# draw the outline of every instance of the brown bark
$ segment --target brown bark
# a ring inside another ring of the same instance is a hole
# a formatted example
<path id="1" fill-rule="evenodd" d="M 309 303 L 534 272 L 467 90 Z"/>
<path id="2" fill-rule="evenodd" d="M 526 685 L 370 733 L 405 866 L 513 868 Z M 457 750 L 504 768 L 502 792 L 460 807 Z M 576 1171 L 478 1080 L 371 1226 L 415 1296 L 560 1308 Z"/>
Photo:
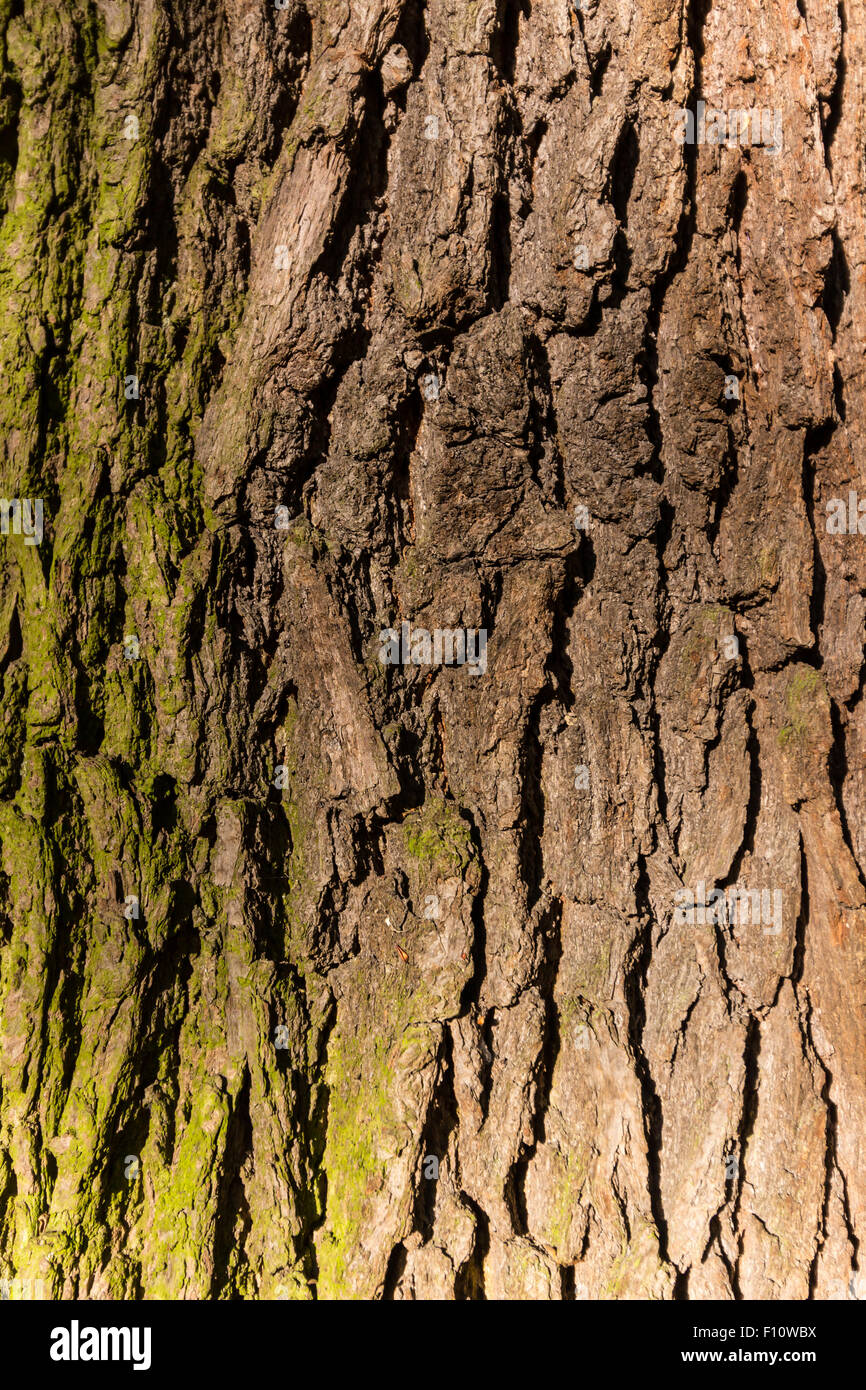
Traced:
<path id="1" fill-rule="evenodd" d="M 0 677 L 5 685 L 0 800 L 0 1276 L 43 1282 L 56 1296 L 817 1299 L 856 1297 L 866 1212 L 866 888 L 863 489 L 866 256 L 862 175 L 864 3 L 601 0 L 216 0 L 3 0 L 2 229 L 4 496 L 44 500 L 45 538 L 0 537 Z M 471 661 L 439 662 L 421 633 L 469 631 Z M 398 657 L 404 622 L 416 631 L 415 663 Z M 716 890 L 725 913 L 699 907 Z"/>

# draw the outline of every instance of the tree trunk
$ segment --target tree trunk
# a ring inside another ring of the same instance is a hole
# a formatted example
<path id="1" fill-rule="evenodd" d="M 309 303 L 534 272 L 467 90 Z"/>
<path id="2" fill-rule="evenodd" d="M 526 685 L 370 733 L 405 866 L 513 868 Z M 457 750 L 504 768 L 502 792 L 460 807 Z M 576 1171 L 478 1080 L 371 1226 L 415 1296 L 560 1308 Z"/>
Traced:
<path id="1" fill-rule="evenodd" d="M 63 1298 L 846 1298 L 858 1295 L 858 1251 L 866 1233 L 866 714 L 864 678 L 866 347 L 864 0 L 690 0 L 207 0 L 0 0 L 4 50 L 0 263 L 4 527 L 1 543 L 0 1276 Z"/>

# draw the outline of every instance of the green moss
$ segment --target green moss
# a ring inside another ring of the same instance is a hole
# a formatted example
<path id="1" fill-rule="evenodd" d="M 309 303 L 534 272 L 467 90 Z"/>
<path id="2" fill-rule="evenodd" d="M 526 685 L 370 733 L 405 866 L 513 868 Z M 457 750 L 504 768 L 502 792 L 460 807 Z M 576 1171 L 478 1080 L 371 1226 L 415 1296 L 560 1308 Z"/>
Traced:
<path id="1" fill-rule="evenodd" d="M 587 1178 L 586 1163 L 582 1156 L 556 1154 L 557 1177 L 548 1219 L 547 1240 L 562 1260 L 568 1259 L 567 1245 L 573 1219 L 578 1208 Z"/>
<path id="2" fill-rule="evenodd" d="M 473 857 L 471 827 L 462 817 L 456 805 L 441 798 L 428 798 L 423 807 L 407 816 L 404 825 L 407 849 L 410 855 L 423 863 L 439 868 L 445 873 L 456 873 L 464 869 Z"/>
<path id="3" fill-rule="evenodd" d="M 330 1043 L 324 1081 L 329 1092 L 324 1169 L 327 1176 L 327 1219 L 319 1247 L 319 1297 L 332 1298 L 371 1296 L 372 1290 L 365 1286 L 365 1270 L 351 1268 L 358 1257 L 359 1237 L 372 1205 L 381 1194 L 389 1177 L 389 1168 L 412 1140 L 412 1129 L 406 1124 L 401 1061 L 405 1049 L 418 1041 L 419 1028 L 430 1039 L 431 1027 L 417 1022 L 427 1011 L 425 990 L 413 991 L 402 970 L 381 977 L 367 1028 L 354 1023 L 338 1025 Z"/>
<path id="4" fill-rule="evenodd" d="M 609 990 L 608 986 L 611 964 L 611 942 L 608 937 L 599 941 L 597 951 L 593 957 L 580 964 L 578 972 L 580 994 L 590 1000 L 600 997 L 607 997 Z"/>
<path id="5" fill-rule="evenodd" d="M 0 1007 L 8 1036 L 22 1039 L 13 1057 L 4 1047 L 1 1130 L 14 1132 L 15 1196 L 0 1210 L 0 1243 L 24 1270 L 47 1259 L 55 1270 L 76 1268 L 81 1279 L 109 1263 L 111 1293 L 134 1293 L 136 1256 L 120 1249 L 131 1225 L 154 1221 L 150 1184 L 116 1181 L 127 1142 L 159 1194 L 154 1220 L 170 1253 L 148 1292 L 183 1291 L 185 1274 L 213 1240 L 202 1212 L 213 1209 L 202 1173 L 216 1171 L 244 1072 L 224 1057 L 186 945 L 181 960 L 167 961 L 181 926 L 193 937 L 187 884 L 199 883 L 227 949 L 243 954 L 226 917 L 243 921 L 243 906 L 193 872 L 187 829 L 207 816 L 208 788 L 191 793 L 202 729 L 190 639 L 219 671 L 219 634 L 209 603 L 213 539 L 205 534 L 193 437 L 204 410 L 218 352 L 230 345 L 244 299 L 234 282 L 223 292 L 196 271 L 204 179 L 187 191 L 170 287 L 141 235 L 154 172 L 149 112 L 169 33 L 167 19 L 156 11 L 132 63 L 118 57 L 132 22 L 125 7 L 31 7 L 13 22 L 10 56 L 12 87 L 27 94 L 11 114 L 17 131 L 16 196 L 0 226 L 0 424 L 5 439 L 4 492 L 45 499 L 46 544 L 1 548 L 3 611 L 10 596 L 21 623 L 22 655 L 5 670 L 0 752 L 14 749 L 0 792 L 5 944 L 0 963 Z M 177 1144 L 167 1140 L 164 1107 L 142 1101 L 143 1074 L 158 1066 L 167 1095 L 176 1084 L 182 1051 L 197 1096 L 178 1120 Z M 213 132 L 214 157 L 236 147 L 243 121 L 229 90 Z M 240 1006 L 265 1034 L 261 982 L 244 959 L 234 987 L 250 996 Z M 211 780 L 225 776 L 225 732 L 217 727 L 206 741 Z M 231 986 L 225 959 L 213 968 L 214 1013 L 226 1014 Z M 121 86 L 124 109 L 139 115 L 140 139 L 125 141 L 116 100 Z M 252 1275 L 239 1252 L 227 1281 L 247 1296 Z M 117 895 L 135 892 L 142 904 L 142 919 L 128 923 Z M 141 658 L 129 663 L 119 654 L 125 631 L 140 635 Z M 125 401 L 122 379 L 129 372 L 140 376 L 141 401 Z M 204 1017 L 200 1033 L 177 1033 L 186 1010 Z M 208 1080 L 225 1065 L 227 1089 L 207 1092 Z"/>
<path id="6" fill-rule="evenodd" d="M 655 1229 L 646 1222 L 639 1221 L 633 1224 L 631 1239 L 627 1241 L 624 1233 L 621 1253 L 614 1262 L 600 1296 L 606 1299 L 616 1299 L 626 1297 L 648 1297 L 659 1296 L 662 1284 L 667 1278 L 665 1267 L 659 1255 L 658 1238 Z"/>
<path id="7" fill-rule="evenodd" d="M 801 668 L 795 672 L 786 690 L 785 699 L 787 718 L 778 734 L 778 745 L 784 749 L 793 742 L 804 743 L 810 728 L 814 725 L 814 711 L 819 692 L 824 689 L 824 682 L 820 672 L 811 668 Z"/>

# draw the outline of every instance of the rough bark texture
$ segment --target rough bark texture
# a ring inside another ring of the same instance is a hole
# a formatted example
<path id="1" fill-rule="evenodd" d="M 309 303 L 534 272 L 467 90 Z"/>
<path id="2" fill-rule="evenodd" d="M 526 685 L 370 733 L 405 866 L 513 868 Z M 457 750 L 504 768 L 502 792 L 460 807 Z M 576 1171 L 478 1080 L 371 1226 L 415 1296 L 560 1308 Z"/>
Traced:
<path id="1" fill-rule="evenodd" d="M 44 541 L 1 536 L 0 1272 L 64 1297 L 845 1298 L 855 1294 L 866 1219 L 866 705 L 863 700 L 866 537 L 828 530 L 828 504 L 862 485 L 865 423 L 864 0 L 583 0 L 205 0 L 3 0 L 0 279 L 4 497 L 45 499 Z M 487 667 L 382 664 L 379 634 L 402 624 L 487 629 Z M 678 143 L 675 112 L 698 104 L 780 112 L 783 147 Z M 678 921 L 677 894 L 699 886 L 782 892 L 779 921 Z"/>

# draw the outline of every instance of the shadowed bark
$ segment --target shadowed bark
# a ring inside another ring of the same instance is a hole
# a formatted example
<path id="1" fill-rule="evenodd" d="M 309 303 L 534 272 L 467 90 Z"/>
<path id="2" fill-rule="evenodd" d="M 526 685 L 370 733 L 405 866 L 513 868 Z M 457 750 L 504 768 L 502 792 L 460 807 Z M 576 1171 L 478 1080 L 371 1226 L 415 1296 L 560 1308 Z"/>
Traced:
<path id="1" fill-rule="evenodd" d="M 3 524 L 0 549 L 0 1276 L 63 1298 L 856 1298 L 866 1214 L 866 717 L 863 696 L 866 587 L 866 223 L 863 216 L 864 0 L 634 0 L 95 0 L 0 0 L 0 351 Z"/>

